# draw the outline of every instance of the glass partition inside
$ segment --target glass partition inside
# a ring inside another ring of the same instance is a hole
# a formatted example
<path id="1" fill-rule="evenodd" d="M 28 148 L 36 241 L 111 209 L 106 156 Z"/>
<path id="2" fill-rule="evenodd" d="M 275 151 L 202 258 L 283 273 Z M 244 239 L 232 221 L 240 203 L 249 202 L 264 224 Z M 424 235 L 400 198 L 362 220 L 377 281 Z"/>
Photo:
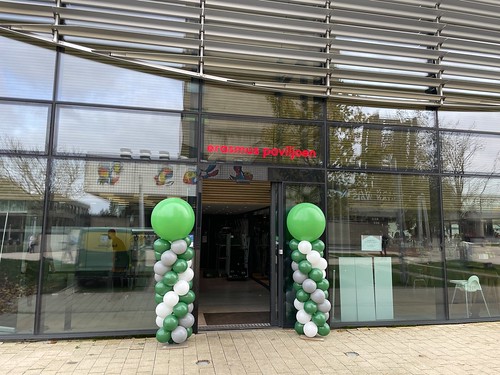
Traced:
<path id="1" fill-rule="evenodd" d="M 443 265 L 440 248 L 439 231 L 438 179 L 429 176 L 340 172 L 330 172 L 328 178 L 328 229 L 329 237 L 328 248 L 330 272 L 333 277 L 334 305 L 333 321 L 348 322 L 358 322 L 392 320 L 429 320 L 444 319 L 443 288 Z"/>
<path id="2" fill-rule="evenodd" d="M 50 203 L 47 231 L 47 252 L 50 256 L 50 268 L 44 276 L 42 293 L 41 324 L 43 333 L 125 331 L 155 329 L 155 282 L 153 267 L 156 261 L 153 246 L 156 236 L 151 227 L 150 218 L 154 206 L 165 197 L 179 197 L 194 205 L 195 184 L 184 176 L 194 173 L 195 168 L 185 164 L 142 163 L 64 159 L 56 161 L 53 167 L 52 182 L 54 189 Z M 66 180 L 64 186 L 71 186 L 70 190 L 59 190 L 57 183 L 63 176 Z"/>

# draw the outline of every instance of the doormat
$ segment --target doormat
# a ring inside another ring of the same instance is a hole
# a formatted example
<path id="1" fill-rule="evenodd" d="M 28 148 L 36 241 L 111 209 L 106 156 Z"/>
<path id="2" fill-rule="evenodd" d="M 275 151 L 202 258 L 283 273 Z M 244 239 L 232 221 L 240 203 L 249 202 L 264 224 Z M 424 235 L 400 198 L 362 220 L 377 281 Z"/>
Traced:
<path id="1" fill-rule="evenodd" d="M 207 325 L 226 325 L 241 324 L 264 323 L 270 323 L 270 311 L 260 311 L 258 312 L 239 312 L 217 313 L 204 313 L 205 320 Z"/>

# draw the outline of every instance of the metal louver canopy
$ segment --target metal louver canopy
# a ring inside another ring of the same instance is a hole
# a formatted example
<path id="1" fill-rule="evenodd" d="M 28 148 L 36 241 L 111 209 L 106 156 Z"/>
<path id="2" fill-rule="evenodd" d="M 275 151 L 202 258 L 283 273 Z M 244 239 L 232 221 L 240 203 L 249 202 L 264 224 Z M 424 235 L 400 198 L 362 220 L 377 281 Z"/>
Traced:
<path id="1" fill-rule="evenodd" d="M 0 0 L 0 35 L 20 34 L 46 43 L 79 50 L 103 58 L 116 59 L 174 74 L 277 91 L 324 97 L 340 102 L 378 105 L 493 110 L 500 108 L 500 5 L 497 0 L 334 0 L 245 0 L 96 0 L 54 1 Z"/>

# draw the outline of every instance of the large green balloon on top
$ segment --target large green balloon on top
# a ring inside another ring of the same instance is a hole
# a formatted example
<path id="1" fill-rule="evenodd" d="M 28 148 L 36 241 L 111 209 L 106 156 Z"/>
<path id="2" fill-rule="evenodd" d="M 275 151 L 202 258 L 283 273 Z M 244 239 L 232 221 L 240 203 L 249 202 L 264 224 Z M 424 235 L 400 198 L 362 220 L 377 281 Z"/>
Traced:
<path id="1" fill-rule="evenodd" d="M 192 207 L 185 201 L 179 198 L 169 198 L 161 201 L 154 207 L 151 217 L 152 228 L 159 237 L 165 240 L 172 241 L 184 238 L 192 231 L 195 221 L 195 216 Z"/>
<path id="2" fill-rule="evenodd" d="M 287 217 L 287 228 L 291 235 L 296 239 L 300 241 L 311 241 L 315 240 L 321 236 L 325 229 L 326 225 L 325 217 L 320 208 L 313 204 L 309 203 L 300 203 L 291 209 Z"/>

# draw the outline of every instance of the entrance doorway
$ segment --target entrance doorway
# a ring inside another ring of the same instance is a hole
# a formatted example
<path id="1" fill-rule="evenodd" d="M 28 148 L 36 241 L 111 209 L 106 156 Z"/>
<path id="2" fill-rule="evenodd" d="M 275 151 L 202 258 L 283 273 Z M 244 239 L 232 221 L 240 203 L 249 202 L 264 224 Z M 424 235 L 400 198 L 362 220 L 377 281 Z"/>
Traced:
<path id="1" fill-rule="evenodd" d="M 202 188 L 203 193 L 202 228 L 201 232 L 199 285 L 198 298 L 198 328 L 202 330 L 226 327 L 263 327 L 271 325 L 271 300 L 270 229 L 271 183 L 264 181 L 254 181 L 250 184 L 223 180 L 204 180 Z"/>

